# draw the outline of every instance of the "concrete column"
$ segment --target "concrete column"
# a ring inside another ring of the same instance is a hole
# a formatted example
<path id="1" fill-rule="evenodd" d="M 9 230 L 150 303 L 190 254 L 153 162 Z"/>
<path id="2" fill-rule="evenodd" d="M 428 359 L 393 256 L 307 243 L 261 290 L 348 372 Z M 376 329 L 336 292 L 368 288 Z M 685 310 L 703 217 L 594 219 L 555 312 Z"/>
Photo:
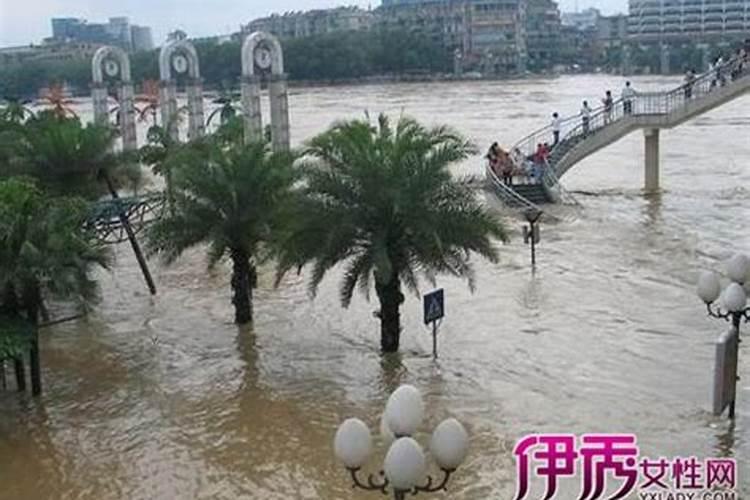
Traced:
<path id="1" fill-rule="evenodd" d="M 261 84 L 259 76 L 248 76 L 242 78 L 242 104 L 244 120 L 244 124 L 245 142 L 250 142 L 263 140 L 263 130 L 261 108 Z"/>
<path id="2" fill-rule="evenodd" d="M 271 116 L 272 134 L 272 146 L 274 151 L 288 151 L 290 148 L 290 129 L 288 99 L 287 84 L 287 75 L 272 75 L 269 87 Z"/>
<path id="3" fill-rule="evenodd" d="M 200 79 L 193 79 L 187 87 L 189 114 L 189 128 L 188 139 L 192 141 L 203 136 L 205 128 L 204 123 L 204 113 L 202 87 Z"/>
<path id="4" fill-rule="evenodd" d="M 670 74 L 670 49 L 668 44 L 662 44 L 661 47 L 661 74 L 666 75 Z"/>
<path id="5" fill-rule="evenodd" d="M 97 125 L 104 126 L 109 125 L 108 94 L 106 85 L 102 83 L 94 83 L 92 89 L 92 97 L 94 108 L 94 120 Z"/>
<path id="6" fill-rule="evenodd" d="M 137 149 L 137 138 L 136 131 L 134 99 L 134 91 L 132 83 L 128 82 L 123 82 L 120 88 L 119 94 L 121 123 L 120 123 L 123 142 L 123 151 L 132 151 Z"/>
<path id="7" fill-rule="evenodd" d="M 169 135 L 175 140 L 179 141 L 179 130 L 176 95 L 176 85 L 174 81 L 167 81 L 161 80 L 160 85 L 161 115 L 162 127 L 168 130 Z"/>
<path id="8" fill-rule="evenodd" d="M 659 129 L 644 129 L 645 145 L 645 192 L 648 194 L 659 192 Z"/>

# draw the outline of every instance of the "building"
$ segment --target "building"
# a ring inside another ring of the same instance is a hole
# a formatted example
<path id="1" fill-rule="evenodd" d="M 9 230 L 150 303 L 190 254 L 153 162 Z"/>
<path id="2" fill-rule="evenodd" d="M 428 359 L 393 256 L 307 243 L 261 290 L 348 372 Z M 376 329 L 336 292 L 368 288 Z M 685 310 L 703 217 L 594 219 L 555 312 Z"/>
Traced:
<path id="1" fill-rule="evenodd" d="M 301 12 L 288 12 L 280 15 L 276 14 L 267 17 L 254 20 L 242 27 L 242 33 L 246 34 L 258 31 L 263 31 L 271 33 L 281 38 L 298 38 L 344 31 L 356 31 L 370 29 L 374 23 L 375 17 L 372 12 L 363 10 L 357 7 L 339 7 L 339 8 Z"/>
<path id="2" fill-rule="evenodd" d="M 629 0 L 628 37 L 635 42 L 701 42 L 724 41 L 750 36 L 750 0 Z"/>
<path id="3" fill-rule="evenodd" d="M 470 54 L 472 43 L 470 29 L 473 14 L 471 4 L 464 0 L 448 0 L 435 2 L 417 2 L 413 1 L 398 3 L 392 1 L 389 6 L 385 0 L 383 6 L 376 11 L 378 27 L 390 30 L 418 32 L 420 36 L 427 37 L 433 41 L 443 45 L 450 51 L 458 51 L 465 55 Z"/>
<path id="4" fill-rule="evenodd" d="M 154 47 L 152 31 L 150 27 L 134 25 L 131 27 L 132 43 L 132 49 L 134 52 L 143 51 L 148 51 L 153 50 Z"/>
<path id="5" fill-rule="evenodd" d="M 86 60 L 90 59 L 101 45 L 84 42 L 48 42 L 41 45 L 31 45 L 15 47 L 0 48 L 0 66 L 10 64 L 25 62 L 38 62 L 81 60 Z"/>
<path id="6" fill-rule="evenodd" d="M 380 25 L 390 29 L 411 30 L 442 44 L 447 50 L 461 55 L 460 71 L 479 71 L 485 74 L 503 74 L 515 72 L 523 68 L 526 55 L 523 0 L 391 0 L 384 2 L 383 6 L 377 10 Z"/>
<path id="7" fill-rule="evenodd" d="M 525 33 L 526 39 L 527 65 L 529 69 L 540 69 L 552 67 L 557 60 L 557 55 L 560 49 L 561 17 L 557 4 L 551 0 L 527 0 L 525 16 Z"/>
<path id="8" fill-rule="evenodd" d="M 138 50 L 149 50 L 154 47 L 150 28 L 131 24 L 128 17 L 113 17 L 106 23 L 90 23 L 84 19 L 74 18 L 55 18 L 51 19 L 52 29 L 52 36 L 49 40 L 55 44 L 70 42 L 76 42 L 105 45 L 116 45 L 129 51 Z"/>
<path id="9" fill-rule="evenodd" d="M 600 16 L 597 20 L 595 26 L 595 43 L 600 51 L 621 47 L 626 43 L 628 32 L 628 18 L 624 13 L 611 16 Z"/>
<path id="10" fill-rule="evenodd" d="M 597 22 L 602 16 L 600 11 L 595 8 L 589 8 L 579 12 L 567 12 L 562 14 L 561 21 L 564 26 L 571 26 L 583 30 L 595 27 Z"/>

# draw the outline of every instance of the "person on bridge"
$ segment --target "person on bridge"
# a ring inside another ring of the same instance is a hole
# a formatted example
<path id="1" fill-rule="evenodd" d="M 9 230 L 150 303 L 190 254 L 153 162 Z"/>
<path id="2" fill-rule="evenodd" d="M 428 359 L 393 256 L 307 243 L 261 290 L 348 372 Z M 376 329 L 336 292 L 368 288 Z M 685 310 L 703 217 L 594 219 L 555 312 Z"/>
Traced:
<path id="1" fill-rule="evenodd" d="M 625 115 L 630 115 L 633 111 L 633 104 L 635 97 L 636 93 L 632 87 L 630 81 L 626 81 L 625 86 L 621 93 L 621 97 L 623 101 L 623 107 Z"/>
<path id="2" fill-rule="evenodd" d="M 726 82 L 725 68 L 724 67 L 725 63 L 723 58 L 724 57 L 720 55 L 716 60 L 714 65 L 715 73 L 715 79 L 712 83 L 716 81 L 719 85 L 724 86 Z M 711 86 L 715 86 L 715 83 Z"/>
<path id="3" fill-rule="evenodd" d="M 514 165 L 509 153 L 501 148 L 499 156 L 499 167 L 502 175 L 503 183 L 508 186 L 512 186 L 513 184 Z"/>
<path id="4" fill-rule="evenodd" d="M 685 76 L 684 95 L 686 100 L 692 98 L 692 93 L 694 82 L 696 78 L 695 73 L 693 69 L 688 69 Z"/>
<path id="5" fill-rule="evenodd" d="M 582 121 L 582 127 L 584 136 L 588 135 L 590 130 L 590 118 L 592 110 L 586 100 L 584 100 L 581 109 L 580 113 Z"/>
<path id="6" fill-rule="evenodd" d="M 605 125 L 609 124 L 612 120 L 613 111 L 613 107 L 614 103 L 611 91 L 607 89 L 605 96 L 602 100 L 604 107 L 604 123 Z"/>
<path id="7" fill-rule="evenodd" d="M 494 142 L 489 149 L 486 157 L 489 163 L 491 169 L 495 175 L 500 175 L 499 165 L 500 157 L 500 149 L 498 143 Z"/>
<path id="8" fill-rule="evenodd" d="M 558 113 L 554 112 L 552 115 L 552 121 L 551 125 L 553 134 L 553 147 L 559 143 L 560 134 L 561 128 L 561 120 Z"/>

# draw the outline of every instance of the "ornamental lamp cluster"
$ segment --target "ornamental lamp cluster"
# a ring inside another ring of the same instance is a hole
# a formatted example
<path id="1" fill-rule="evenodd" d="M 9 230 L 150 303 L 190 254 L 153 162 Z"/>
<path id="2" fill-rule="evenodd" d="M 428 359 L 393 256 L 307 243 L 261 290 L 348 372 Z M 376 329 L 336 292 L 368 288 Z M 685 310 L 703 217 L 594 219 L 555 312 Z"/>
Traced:
<path id="1" fill-rule="evenodd" d="M 710 316 L 724 319 L 731 320 L 738 326 L 739 320 L 744 315 L 747 321 L 747 292 L 744 286 L 750 284 L 750 258 L 743 254 L 736 254 L 727 262 L 726 271 L 731 282 L 722 290 L 720 278 L 717 274 L 711 271 L 706 271 L 702 273 L 698 281 L 697 294 L 706 305 Z M 720 306 L 714 308 L 714 304 L 718 301 Z"/>
<path id="2" fill-rule="evenodd" d="M 443 480 L 436 484 L 431 476 L 426 475 L 427 462 L 424 450 L 413 437 L 422 422 L 424 414 L 424 403 L 418 390 L 410 385 L 402 385 L 389 397 L 381 423 L 381 433 L 393 439 L 386 454 L 379 477 L 370 474 L 364 483 L 358 474 L 372 453 L 372 435 L 366 424 L 361 419 L 351 418 L 344 421 L 337 430 L 334 440 L 334 451 L 336 456 L 350 472 L 355 487 L 367 490 L 378 490 L 387 495 L 390 485 L 396 499 L 403 499 L 407 493 L 433 492 L 444 490 L 452 473 L 464 462 L 468 451 L 469 436 L 462 424 L 455 419 L 449 418 L 438 425 L 431 437 L 429 447 L 430 454 L 443 472 Z"/>

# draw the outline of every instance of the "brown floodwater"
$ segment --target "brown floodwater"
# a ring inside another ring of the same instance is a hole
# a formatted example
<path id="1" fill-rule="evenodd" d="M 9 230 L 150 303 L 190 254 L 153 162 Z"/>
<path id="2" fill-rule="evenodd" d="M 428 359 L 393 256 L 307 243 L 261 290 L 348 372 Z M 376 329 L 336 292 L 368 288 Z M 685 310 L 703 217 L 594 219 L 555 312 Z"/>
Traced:
<path id="1" fill-rule="evenodd" d="M 420 299 L 409 297 L 403 307 L 404 330 L 401 354 L 386 359 L 379 354 L 378 324 L 371 314 L 377 305 L 358 296 L 347 311 L 338 305 L 338 271 L 326 278 L 315 301 L 308 296 L 305 277 L 291 276 L 274 289 L 272 269 L 264 269 L 256 296 L 256 323 L 246 329 L 232 325 L 228 269 L 207 273 L 205 253 L 197 248 L 169 268 L 151 261 L 159 292 L 155 298 L 148 295 L 128 245 L 116 247 L 113 270 L 99 274 L 104 299 L 87 318 L 47 329 L 41 334 L 45 392 L 39 399 L 0 390 L 0 499 L 377 499 L 383 495 L 352 490 L 346 472 L 333 458 L 332 438 L 339 421 L 355 415 L 376 429 L 388 394 L 402 382 L 417 385 L 426 397 L 427 415 L 421 442 L 439 421 L 451 415 L 465 423 L 471 435 L 471 453 L 445 493 L 424 498 L 467 499 L 512 499 L 515 489 L 514 443 L 527 432 L 635 432 L 644 456 L 732 456 L 738 458 L 741 496 L 750 496 L 750 356 L 743 342 L 736 423 L 710 414 L 714 340 L 727 325 L 707 318 L 693 288 L 700 269 L 718 269 L 734 251 L 750 251 L 748 188 L 750 177 L 750 97 L 745 97 L 661 135 L 663 194 L 646 199 L 642 194 L 643 135 L 636 132 L 578 165 L 562 180 L 584 206 L 579 210 L 564 209 L 563 222 L 543 224 L 536 273 L 530 271 L 528 250 L 520 236 L 521 222 L 502 213 L 513 235 L 497 265 L 476 259 L 477 285 L 473 295 L 459 279 L 441 278 L 438 284 L 446 289 L 447 315 L 440 332 L 440 360 L 432 361 L 430 332 L 422 325 Z M 290 96 L 292 134 L 297 143 L 320 131 L 336 119 L 385 112 L 411 115 L 428 123 L 449 123 L 485 148 L 494 139 L 507 146 L 548 121 L 551 112 L 576 113 L 583 98 L 596 102 L 605 88 L 620 89 L 623 79 L 613 76 L 572 76 L 540 80 L 293 89 Z M 646 77 L 633 79 L 636 89 L 673 87 L 678 79 Z M 457 170 L 481 173 L 481 160 L 477 157 Z M 578 489 L 570 486 L 562 498 L 577 498 Z"/>

